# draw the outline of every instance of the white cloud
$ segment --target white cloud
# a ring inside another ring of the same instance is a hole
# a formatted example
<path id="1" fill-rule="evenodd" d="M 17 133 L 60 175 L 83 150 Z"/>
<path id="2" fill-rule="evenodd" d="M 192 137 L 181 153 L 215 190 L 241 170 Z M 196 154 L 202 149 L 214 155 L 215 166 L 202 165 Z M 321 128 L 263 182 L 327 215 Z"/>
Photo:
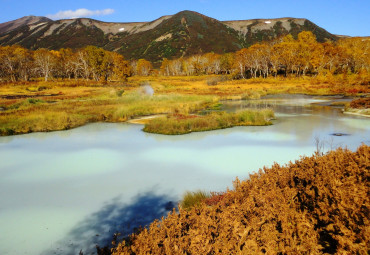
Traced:
<path id="1" fill-rule="evenodd" d="M 55 20 L 60 19 L 68 19 L 85 17 L 98 16 L 108 15 L 114 13 L 114 9 L 93 10 L 90 10 L 83 8 L 75 10 L 73 10 L 59 11 L 58 13 L 54 14 L 47 15 L 47 17 Z"/>

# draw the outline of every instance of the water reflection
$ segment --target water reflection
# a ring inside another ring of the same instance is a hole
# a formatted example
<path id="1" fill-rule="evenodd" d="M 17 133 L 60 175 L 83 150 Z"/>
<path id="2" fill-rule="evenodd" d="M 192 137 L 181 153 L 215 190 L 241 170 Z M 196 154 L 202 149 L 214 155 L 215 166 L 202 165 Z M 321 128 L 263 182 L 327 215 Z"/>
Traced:
<path id="1" fill-rule="evenodd" d="M 167 195 L 157 195 L 152 192 L 143 194 L 139 194 L 128 204 L 122 202 L 118 196 L 107 203 L 98 211 L 90 215 L 76 225 L 72 230 L 68 232 L 66 236 L 55 244 L 54 249 L 49 249 L 41 253 L 41 255 L 58 254 L 77 254 L 81 251 L 85 254 L 93 254 L 96 250 L 96 244 L 101 248 L 105 246 L 110 247 L 116 233 L 120 233 L 116 241 L 120 241 L 125 237 L 134 232 L 137 228 L 147 226 L 156 219 L 160 219 L 164 215 L 171 211 L 176 205 L 172 202 L 172 198 Z"/>
<path id="2" fill-rule="evenodd" d="M 344 146 L 354 150 L 362 143 L 370 144 L 370 120 L 362 117 L 343 115 L 340 109 L 317 105 L 317 103 L 324 104 L 324 99 L 305 97 L 287 100 L 282 97 L 260 100 L 233 102 L 224 102 L 224 109 L 230 111 L 252 107 L 271 107 L 275 110 L 277 118 L 272 126 L 256 127 L 241 127 L 175 136 L 148 134 L 141 131 L 142 126 L 130 124 L 95 123 L 71 130 L 46 133 L 38 133 L 0 138 L 0 254 L 50 254 L 49 250 L 58 254 L 69 254 L 80 250 L 93 249 L 94 243 L 105 243 L 116 229 L 112 225 L 118 226 L 120 231 L 131 231 L 134 224 L 127 228 L 127 222 L 136 220 L 138 224 L 145 224 L 152 219 L 143 220 L 146 208 L 154 207 L 153 218 L 162 214 L 164 201 L 177 201 L 186 190 L 202 189 L 212 191 L 221 191 L 232 185 L 232 181 L 237 176 L 243 179 L 265 165 L 270 166 L 275 162 L 283 164 L 296 159 L 301 155 L 311 155 L 316 148 L 315 138 L 319 138 L 327 149 Z M 332 133 L 345 133 L 349 136 L 333 136 Z M 124 215 L 140 215 L 137 220 Z M 162 194 L 171 194 L 171 198 Z"/>

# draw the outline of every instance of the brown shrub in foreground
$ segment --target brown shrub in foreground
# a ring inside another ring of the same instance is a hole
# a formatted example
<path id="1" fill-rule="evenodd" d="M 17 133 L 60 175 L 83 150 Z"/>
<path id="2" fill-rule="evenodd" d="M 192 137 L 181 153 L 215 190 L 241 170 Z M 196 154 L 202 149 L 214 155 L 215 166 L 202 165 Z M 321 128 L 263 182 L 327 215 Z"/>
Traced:
<path id="1" fill-rule="evenodd" d="M 350 107 L 352 108 L 361 109 L 365 109 L 370 108 L 370 98 L 361 98 L 359 99 L 354 100 L 350 103 Z"/>
<path id="2" fill-rule="evenodd" d="M 300 160 L 286 166 L 274 165 L 270 168 L 265 168 L 244 181 L 235 180 L 234 190 L 226 192 L 219 201 L 211 206 L 204 204 L 200 207 L 170 213 L 167 218 L 155 222 L 138 234 L 132 235 L 128 243 L 123 242 L 114 250 L 114 254 L 269 254 L 320 254 L 324 253 L 339 254 L 368 254 L 370 230 L 369 225 L 369 194 L 370 146 L 362 145 L 356 152 L 340 149 L 321 156 L 304 157 Z"/>

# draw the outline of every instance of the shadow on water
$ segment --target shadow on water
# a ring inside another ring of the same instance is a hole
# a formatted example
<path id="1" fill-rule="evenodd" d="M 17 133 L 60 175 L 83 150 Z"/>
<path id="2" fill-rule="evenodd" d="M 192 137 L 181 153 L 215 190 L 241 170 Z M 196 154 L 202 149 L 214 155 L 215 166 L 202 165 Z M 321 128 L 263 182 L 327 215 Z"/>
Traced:
<path id="1" fill-rule="evenodd" d="M 107 204 L 99 211 L 89 216 L 72 229 L 63 240 L 58 241 L 55 247 L 41 253 L 41 255 L 57 254 L 62 255 L 93 254 L 97 254 L 97 246 L 101 247 L 112 246 L 112 241 L 118 232 L 120 234 L 116 240 L 119 241 L 136 231 L 141 227 L 147 226 L 156 219 L 159 219 L 164 216 L 176 206 L 167 195 L 158 195 L 148 193 L 137 196 L 130 204 L 123 204 L 118 197 Z"/>

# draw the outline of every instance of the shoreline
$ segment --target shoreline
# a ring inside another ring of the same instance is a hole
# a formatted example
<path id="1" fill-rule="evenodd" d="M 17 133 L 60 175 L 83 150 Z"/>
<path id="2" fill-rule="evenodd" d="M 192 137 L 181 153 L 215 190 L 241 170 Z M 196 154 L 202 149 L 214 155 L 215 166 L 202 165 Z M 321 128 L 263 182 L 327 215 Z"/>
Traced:
<path id="1" fill-rule="evenodd" d="M 166 116 L 166 114 L 164 113 L 162 114 L 156 114 L 145 116 L 139 116 L 126 121 L 124 122 L 132 124 L 143 125 L 147 124 L 150 120 L 159 117 Z"/>
<path id="2" fill-rule="evenodd" d="M 111 118 L 111 116 L 105 114 L 101 114 L 90 118 L 86 118 L 86 121 L 81 120 L 75 123 L 67 123 L 64 127 L 53 128 L 52 125 L 45 125 L 44 128 L 40 128 L 40 127 L 35 130 L 31 127 L 22 129 L 9 129 L 9 130 L 5 127 L 3 127 L 0 133 L 0 137 L 5 136 L 19 135 L 32 133 L 39 132 L 48 132 L 68 130 L 86 125 L 87 124 L 99 122 L 118 123 L 128 123 L 140 125 L 145 125 L 151 120 L 155 118 L 164 116 L 171 113 L 171 112 L 166 113 L 162 112 L 163 113 L 156 113 L 149 115 L 138 115 L 131 119 L 123 118 Z M 342 94 L 324 95 L 312 95 L 305 93 L 284 93 L 280 94 L 270 93 L 271 94 L 264 95 L 259 99 L 262 100 L 272 96 L 272 97 L 277 96 L 301 95 L 305 97 L 323 97 L 329 99 L 347 99 L 355 99 L 355 96 L 351 97 Z M 369 118 L 370 115 L 364 114 L 360 112 L 368 109 L 359 109 L 354 112 L 342 110 L 343 114 L 358 116 Z M 231 100 L 219 98 L 218 101 L 220 104 L 223 101 L 240 101 L 255 100 L 253 99 L 243 99 Z M 0 113 L 6 113 L 6 110 L 0 108 Z M 66 114 L 65 118 L 69 118 L 68 114 Z M 327 106 L 336 107 L 330 104 Z"/>
<path id="3" fill-rule="evenodd" d="M 343 111 L 342 110 L 343 114 L 345 114 L 364 117 L 370 118 L 370 115 L 364 114 L 357 112 Z"/>

